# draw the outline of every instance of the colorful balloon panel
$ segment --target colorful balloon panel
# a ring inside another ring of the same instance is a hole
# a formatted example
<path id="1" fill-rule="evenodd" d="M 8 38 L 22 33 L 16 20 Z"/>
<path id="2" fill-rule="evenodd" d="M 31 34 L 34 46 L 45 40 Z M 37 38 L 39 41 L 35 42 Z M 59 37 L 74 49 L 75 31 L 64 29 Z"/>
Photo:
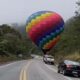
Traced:
<path id="1" fill-rule="evenodd" d="M 56 44 L 59 40 L 60 38 L 60 34 L 63 32 L 64 28 L 64 22 L 61 16 L 58 14 L 54 12 L 48 11 L 41 11 L 37 12 L 33 14 L 28 18 L 26 26 L 26 30 L 28 34 L 31 39 L 36 45 L 42 49 L 49 49 L 49 50 L 56 45 Z"/>

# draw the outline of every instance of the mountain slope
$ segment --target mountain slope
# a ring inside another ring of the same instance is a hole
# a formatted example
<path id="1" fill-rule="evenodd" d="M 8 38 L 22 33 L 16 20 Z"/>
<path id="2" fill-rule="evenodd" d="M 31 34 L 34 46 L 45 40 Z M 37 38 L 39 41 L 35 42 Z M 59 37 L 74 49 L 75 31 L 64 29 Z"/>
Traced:
<path id="1" fill-rule="evenodd" d="M 29 56 L 28 51 L 28 46 L 26 45 L 28 45 L 26 41 L 19 32 L 19 31 L 16 30 L 10 26 L 6 25 L 1 25 L 0 28 L 0 61 L 11 59 L 15 59 L 14 58 L 18 59 L 20 54 L 22 57 L 23 58 L 27 58 L 25 57 Z"/>

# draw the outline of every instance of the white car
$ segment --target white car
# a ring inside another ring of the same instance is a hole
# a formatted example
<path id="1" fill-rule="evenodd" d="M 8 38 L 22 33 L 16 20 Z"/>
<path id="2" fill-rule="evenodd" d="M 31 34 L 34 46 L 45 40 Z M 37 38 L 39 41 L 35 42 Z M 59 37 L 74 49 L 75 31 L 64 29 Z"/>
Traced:
<path id="1" fill-rule="evenodd" d="M 43 58 L 43 60 L 45 63 L 54 64 L 54 60 L 53 56 L 49 55 L 44 55 Z"/>

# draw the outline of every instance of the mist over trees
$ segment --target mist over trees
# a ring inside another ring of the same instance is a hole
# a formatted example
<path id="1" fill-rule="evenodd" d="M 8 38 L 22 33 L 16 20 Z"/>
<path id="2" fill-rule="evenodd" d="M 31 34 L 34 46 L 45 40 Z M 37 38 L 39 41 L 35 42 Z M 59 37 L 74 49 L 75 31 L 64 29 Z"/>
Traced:
<path id="1" fill-rule="evenodd" d="M 80 15 L 80 1 L 79 0 L 76 2 L 77 6 L 77 10 L 75 12 L 77 17 L 79 17 Z"/>

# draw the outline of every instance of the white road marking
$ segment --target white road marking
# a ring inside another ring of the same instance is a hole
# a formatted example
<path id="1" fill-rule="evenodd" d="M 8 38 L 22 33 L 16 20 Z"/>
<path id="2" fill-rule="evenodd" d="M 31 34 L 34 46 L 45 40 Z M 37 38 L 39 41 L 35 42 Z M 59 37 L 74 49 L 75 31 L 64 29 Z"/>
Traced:
<path id="1" fill-rule="evenodd" d="M 51 70 L 57 73 L 57 69 L 51 68 L 51 66 L 45 64 L 46 67 Z M 66 76 L 63 77 L 66 78 L 68 80 L 72 80 L 72 79 Z"/>
<path id="2" fill-rule="evenodd" d="M 18 62 L 22 62 L 20 61 L 16 61 L 14 62 L 5 64 L 0 66 L 0 68 L 4 68 L 14 64 Z M 26 61 L 25 59 L 24 61 Z"/>
<path id="3" fill-rule="evenodd" d="M 47 80 L 54 80 L 53 77 L 46 73 L 44 69 L 43 69 L 39 66 L 40 71 L 42 75 L 44 75 L 44 73 L 47 78 Z"/>
<path id="4" fill-rule="evenodd" d="M 0 68 L 4 68 L 16 63 L 17 62 L 15 62 L 6 64 L 0 66 Z"/>
<path id="5" fill-rule="evenodd" d="M 47 68 L 57 73 L 57 70 L 53 68 L 51 68 L 51 66 L 45 64 Z"/>
<path id="6" fill-rule="evenodd" d="M 72 80 L 72 79 L 66 76 L 64 76 L 66 79 L 71 80 Z"/>

